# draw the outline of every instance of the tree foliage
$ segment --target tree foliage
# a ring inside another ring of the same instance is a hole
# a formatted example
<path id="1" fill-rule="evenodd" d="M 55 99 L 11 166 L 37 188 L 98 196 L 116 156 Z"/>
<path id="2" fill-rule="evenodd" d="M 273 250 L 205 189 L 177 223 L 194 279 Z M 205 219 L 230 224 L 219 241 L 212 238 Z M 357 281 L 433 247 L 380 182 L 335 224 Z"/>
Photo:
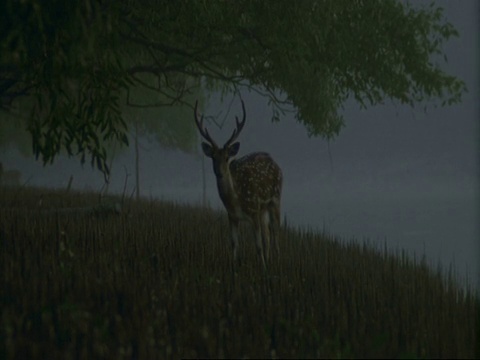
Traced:
<path id="1" fill-rule="evenodd" d="M 458 102 L 465 87 L 464 83 L 443 71 L 443 44 L 458 33 L 445 18 L 442 9 L 434 5 L 422 7 L 394 0 L 330 0 L 268 1 L 246 0 L 233 1 L 147 0 L 140 2 L 129 0 L 84 0 L 67 2 L 58 0 L 5 0 L 0 7 L 0 108 L 28 114 L 26 126 L 31 134 L 34 153 L 48 163 L 64 148 L 70 155 L 79 154 L 84 162 L 86 154 L 103 172 L 108 172 L 104 142 L 113 139 L 126 143 L 125 104 L 133 108 L 182 104 L 192 106 L 192 95 L 200 87 L 234 93 L 245 87 L 268 97 L 277 115 L 292 104 L 299 119 L 312 135 L 331 137 L 338 134 L 343 124 L 339 111 L 347 98 L 354 97 L 363 107 L 378 104 L 389 98 L 410 105 L 422 101 L 439 100 L 443 105 Z M 136 102 L 130 94 L 140 87 L 156 92 L 148 101 Z"/>
<path id="2" fill-rule="evenodd" d="M 199 86 L 193 87 L 187 92 L 181 96 L 182 102 L 172 102 L 170 98 L 160 94 L 156 87 L 159 80 L 152 74 L 136 75 L 136 79 L 141 80 L 141 84 L 130 86 L 124 98 L 122 99 L 120 108 L 124 119 L 128 124 L 135 124 L 135 128 L 140 131 L 141 136 L 158 143 L 168 148 L 173 148 L 188 152 L 193 152 L 196 148 L 197 142 L 196 129 L 192 126 L 192 109 L 183 103 L 193 103 L 198 99 L 203 97 Z"/>

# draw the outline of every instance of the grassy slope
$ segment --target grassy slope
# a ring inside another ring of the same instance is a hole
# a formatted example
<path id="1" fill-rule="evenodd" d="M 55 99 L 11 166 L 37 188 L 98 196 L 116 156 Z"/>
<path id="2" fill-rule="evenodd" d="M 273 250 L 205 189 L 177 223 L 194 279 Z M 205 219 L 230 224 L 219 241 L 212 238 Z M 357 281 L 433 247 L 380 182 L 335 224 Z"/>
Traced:
<path id="1" fill-rule="evenodd" d="M 479 356 L 479 327 L 480 300 L 441 275 L 430 271 L 425 264 L 414 262 L 402 256 L 395 257 L 358 244 L 343 244 L 323 235 L 300 230 L 282 229 L 281 258 L 270 264 L 268 277 L 261 270 L 248 232 L 242 238 L 241 254 L 245 261 L 233 272 L 225 214 L 202 209 L 152 201 L 133 202 L 123 208 L 122 214 L 90 214 L 86 212 L 46 210 L 98 204 L 98 196 L 91 194 L 69 194 L 40 189 L 0 189 L 0 277 L 1 281 L 0 358 L 99 358 L 260 357 L 468 357 Z"/>

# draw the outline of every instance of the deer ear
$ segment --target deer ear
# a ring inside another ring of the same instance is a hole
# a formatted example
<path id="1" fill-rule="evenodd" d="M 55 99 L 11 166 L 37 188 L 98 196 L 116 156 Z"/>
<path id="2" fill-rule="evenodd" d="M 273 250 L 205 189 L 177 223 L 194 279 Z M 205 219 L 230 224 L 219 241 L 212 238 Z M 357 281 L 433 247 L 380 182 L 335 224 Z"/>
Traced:
<path id="1" fill-rule="evenodd" d="M 206 156 L 211 158 L 213 154 L 213 149 L 211 145 L 207 143 L 203 142 L 202 142 L 201 146 L 203 151 Z"/>
<path id="2" fill-rule="evenodd" d="M 231 157 L 235 156 L 238 152 L 239 150 L 240 144 L 239 142 L 235 142 L 235 143 L 229 146 L 228 149 L 228 156 Z"/>

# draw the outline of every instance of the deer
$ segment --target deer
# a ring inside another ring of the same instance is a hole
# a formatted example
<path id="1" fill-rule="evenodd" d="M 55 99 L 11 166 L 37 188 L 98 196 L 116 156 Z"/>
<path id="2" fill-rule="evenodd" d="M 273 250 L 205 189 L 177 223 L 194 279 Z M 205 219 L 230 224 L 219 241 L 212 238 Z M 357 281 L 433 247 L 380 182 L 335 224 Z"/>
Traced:
<path id="1" fill-rule="evenodd" d="M 227 212 L 229 224 L 234 263 L 238 262 L 238 228 L 241 221 L 248 221 L 253 227 L 257 252 L 264 269 L 266 270 L 270 255 L 270 237 L 278 256 L 280 252 L 278 243 L 280 226 L 280 206 L 283 175 L 281 169 L 267 152 L 253 152 L 238 159 L 234 159 L 239 150 L 240 143 L 236 141 L 246 122 L 245 103 L 241 100 L 243 115 L 242 122 L 235 116 L 236 126 L 232 134 L 223 147 L 219 147 L 210 135 L 207 129 L 203 124 L 203 114 L 199 121 L 197 111 L 198 99 L 195 104 L 194 113 L 195 122 L 200 134 L 206 141 L 201 144 L 204 155 L 212 159 L 214 173 L 220 198 Z"/>

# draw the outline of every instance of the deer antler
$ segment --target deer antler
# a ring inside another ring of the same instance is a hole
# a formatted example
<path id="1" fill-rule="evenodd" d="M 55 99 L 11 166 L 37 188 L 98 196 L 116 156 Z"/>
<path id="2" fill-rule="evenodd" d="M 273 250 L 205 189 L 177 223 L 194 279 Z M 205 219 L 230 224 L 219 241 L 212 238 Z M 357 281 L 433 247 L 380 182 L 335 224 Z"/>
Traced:
<path id="1" fill-rule="evenodd" d="M 227 141 L 224 146 L 225 149 L 229 146 L 237 139 L 245 124 L 246 119 L 246 115 L 245 106 L 243 100 L 241 100 L 242 107 L 243 113 L 243 117 L 241 122 L 239 122 L 239 120 L 237 116 L 235 116 L 236 122 L 236 127 L 233 132 L 231 136 Z"/>
<path id="2" fill-rule="evenodd" d="M 211 145 L 217 148 L 219 148 L 209 134 L 207 129 L 205 128 L 207 127 L 203 127 L 203 117 L 204 119 L 203 113 L 199 122 L 197 112 L 198 103 L 198 99 L 195 104 L 194 114 L 195 122 L 200 133 L 204 139 L 208 141 Z"/>

